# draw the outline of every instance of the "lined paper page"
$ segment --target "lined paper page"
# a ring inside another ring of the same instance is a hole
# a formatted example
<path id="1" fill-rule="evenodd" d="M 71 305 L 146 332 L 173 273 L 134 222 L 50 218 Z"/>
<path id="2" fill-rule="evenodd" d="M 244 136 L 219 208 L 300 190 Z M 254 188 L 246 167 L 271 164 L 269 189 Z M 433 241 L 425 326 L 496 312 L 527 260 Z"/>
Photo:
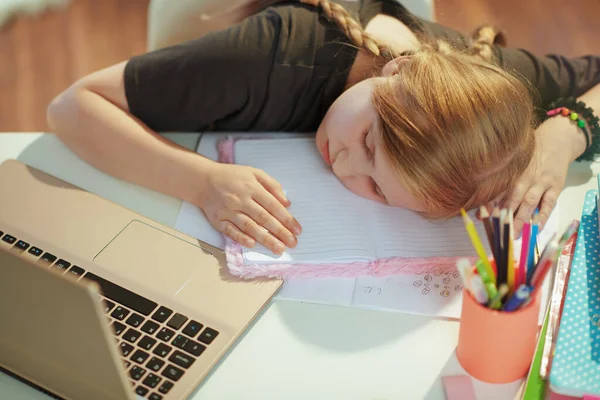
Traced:
<path id="1" fill-rule="evenodd" d="M 368 212 L 373 206 L 372 202 L 355 195 L 345 188 L 322 160 L 314 142 L 314 138 L 298 138 L 296 139 L 264 139 L 238 141 L 233 149 L 236 164 L 249 165 L 263 170 L 279 182 L 283 187 L 292 204 L 288 209 L 302 226 L 303 230 L 296 248 L 287 250 L 282 256 L 276 256 L 269 250 L 259 245 L 252 249 L 244 249 L 244 256 L 247 261 L 257 263 L 288 262 L 299 262 L 322 263 L 342 260 L 346 261 L 374 259 L 376 253 L 372 247 L 366 223 Z"/>
<path id="2" fill-rule="evenodd" d="M 379 204 L 376 204 L 372 226 L 373 233 L 377 239 L 376 254 L 378 258 L 395 257 L 422 257 L 445 256 L 472 256 L 476 255 L 461 217 L 443 221 L 430 221 L 412 211 Z M 476 222 L 475 225 L 486 251 L 490 251 L 483 223 Z M 469 214 L 475 222 L 474 212 Z"/>

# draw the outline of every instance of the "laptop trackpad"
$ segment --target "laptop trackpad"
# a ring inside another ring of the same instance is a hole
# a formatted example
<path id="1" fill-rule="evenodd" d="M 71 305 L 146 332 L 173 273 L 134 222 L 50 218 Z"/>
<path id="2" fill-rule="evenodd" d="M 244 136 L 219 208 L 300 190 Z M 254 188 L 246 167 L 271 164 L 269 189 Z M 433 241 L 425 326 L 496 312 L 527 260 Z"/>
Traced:
<path id="1" fill-rule="evenodd" d="M 199 247 L 139 221 L 131 221 L 94 259 L 95 263 L 126 279 L 150 288 L 155 288 L 166 294 L 174 295 L 186 285 L 198 271 L 204 257 L 213 258 Z"/>

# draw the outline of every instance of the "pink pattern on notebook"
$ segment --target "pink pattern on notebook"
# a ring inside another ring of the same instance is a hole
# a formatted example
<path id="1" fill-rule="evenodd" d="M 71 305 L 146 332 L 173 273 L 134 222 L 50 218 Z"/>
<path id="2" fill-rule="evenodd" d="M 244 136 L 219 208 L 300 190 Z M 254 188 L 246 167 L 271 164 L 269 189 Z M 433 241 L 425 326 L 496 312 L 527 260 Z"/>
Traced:
<path id="1" fill-rule="evenodd" d="M 315 264 L 299 263 L 290 264 L 280 263 L 268 264 L 244 263 L 243 247 L 228 237 L 225 237 L 225 250 L 228 267 L 233 275 L 249 279 L 261 277 L 279 278 L 306 277 L 352 277 L 369 275 L 374 276 L 381 276 L 403 274 L 435 273 L 451 272 L 456 269 L 456 262 L 459 257 L 393 257 L 380 259 L 369 262 L 352 262 Z M 241 139 L 246 140 L 250 138 L 228 138 L 220 140 L 217 144 L 220 162 L 234 164 L 234 143 Z M 474 263 L 477 257 L 467 257 Z M 256 136 L 251 139 L 264 139 Z"/>

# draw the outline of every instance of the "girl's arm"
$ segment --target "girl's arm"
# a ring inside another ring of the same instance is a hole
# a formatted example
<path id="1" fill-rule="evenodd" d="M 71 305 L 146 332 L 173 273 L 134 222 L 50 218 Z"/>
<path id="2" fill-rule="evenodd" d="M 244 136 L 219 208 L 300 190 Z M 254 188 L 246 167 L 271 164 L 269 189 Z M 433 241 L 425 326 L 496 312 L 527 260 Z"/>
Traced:
<path id="1" fill-rule="evenodd" d="M 542 123 L 536 131 L 536 148 L 534 158 L 530 166 L 523 176 L 518 179 L 503 205 L 517 212 L 515 219 L 515 234 L 519 235 L 524 223 L 529 221 L 536 207 L 539 207 L 539 222 L 543 228 L 555 206 L 558 198 L 564 186 L 569 166 L 574 161 L 585 152 L 586 142 L 583 132 L 574 121 L 562 116 L 555 116 Z M 578 98 L 594 110 L 595 115 L 600 117 L 600 83 Z M 600 137 L 594 137 L 591 141 L 599 141 Z"/>
<path id="2" fill-rule="evenodd" d="M 55 98 L 49 106 L 47 114 L 50 127 L 74 152 L 91 165 L 115 177 L 197 204 L 199 194 L 207 184 L 206 178 L 210 169 L 214 167 L 214 162 L 187 150 L 163 138 L 130 114 L 125 95 L 123 77 L 125 63 L 121 63 L 94 73 L 84 78 Z"/>
<path id="3" fill-rule="evenodd" d="M 290 204 L 283 193 L 281 186 L 263 171 L 243 166 L 219 164 L 164 139 L 142 122 L 131 114 L 126 98 L 123 77 L 125 64 L 121 63 L 85 77 L 54 99 L 48 109 L 48 121 L 51 128 L 63 142 L 84 160 L 95 167 L 113 176 L 190 202 L 200 207 L 216 229 L 241 244 L 251 248 L 257 241 L 276 253 L 282 253 L 286 247 L 295 247 L 301 227 L 285 208 Z"/>

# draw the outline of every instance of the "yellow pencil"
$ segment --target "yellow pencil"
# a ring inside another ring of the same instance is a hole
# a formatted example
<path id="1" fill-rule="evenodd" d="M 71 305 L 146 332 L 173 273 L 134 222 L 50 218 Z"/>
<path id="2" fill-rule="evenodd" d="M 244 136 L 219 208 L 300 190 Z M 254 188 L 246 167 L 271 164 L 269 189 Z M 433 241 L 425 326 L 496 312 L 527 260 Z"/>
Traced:
<path id="1" fill-rule="evenodd" d="M 508 225 L 509 233 L 508 238 L 507 261 L 507 281 L 509 288 L 510 293 L 514 292 L 517 288 L 515 286 L 515 270 L 513 252 L 514 231 L 513 224 L 513 212 L 509 209 L 504 223 Z"/>
<path id="2" fill-rule="evenodd" d="M 479 257 L 483 263 L 486 270 L 491 278 L 492 277 L 494 284 L 495 282 L 495 275 L 493 271 L 487 255 L 478 235 L 473 222 L 467 214 L 464 209 L 461 209 L 461 213 L 464 221 L 466 230 Z"/>

